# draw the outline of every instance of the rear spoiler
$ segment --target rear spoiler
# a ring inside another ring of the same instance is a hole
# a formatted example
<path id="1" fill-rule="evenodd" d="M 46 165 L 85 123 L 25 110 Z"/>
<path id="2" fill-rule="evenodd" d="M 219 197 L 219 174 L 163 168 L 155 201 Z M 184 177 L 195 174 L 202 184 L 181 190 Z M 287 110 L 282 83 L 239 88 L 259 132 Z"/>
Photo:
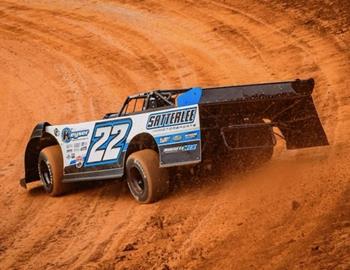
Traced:
<path id="1" fill-rule="evenodd" d="M 269 119 L 272 125 L 278 127 L 282 133 L 286 141 L 287 149 L 294 149 L 318 146 L 329 145 L 328 140 L 318 116 L 311 94 L 312 94 L 315 83 L 313 79 L 303 80 L 299 80 L 292 81 L 246 85 L 209 88 L 202 89 L 202 95 L 198 106 L 203 109 L 208 109 L 215 105 L 229 105 L 230 112 L 244 116 L 265 119 Z"/>
<path id="2" fill-rule="evenodd" d="M 231 86 L 210 88 L 206 88 L 202 90 L 202 97 L 199 104 L 209 104 L 216 103 L 214 104 L 229 102 L 248 102 L 253 100 L 274 98 L 281 97 L 294 97 L 298 95 L 311 95 L 314 87 L 314 79 L 304 80 L 298 80 L 292 81 L 268 83 L 246 85 L 236 86 Z"/>

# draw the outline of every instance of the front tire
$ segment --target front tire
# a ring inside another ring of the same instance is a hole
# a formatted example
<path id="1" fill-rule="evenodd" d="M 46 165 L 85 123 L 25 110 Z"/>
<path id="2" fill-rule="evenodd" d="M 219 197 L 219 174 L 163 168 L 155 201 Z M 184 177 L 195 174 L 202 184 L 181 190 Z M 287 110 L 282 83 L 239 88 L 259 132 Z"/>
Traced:
<path id="1" fill-rule="evenodd" d="M 64 191 L 64 184 L 62 183 L 63 173 L 63 160 L 61 151 L 59 145 L 50 146 L 42 149 L 39 155 L 38 166 L 40 179 L 43 184 L 45 191 L 51 196 L 57 196 L 61 195 Z"/>
<path id="2" fill-rule="evenodd" d="M 145 150 L 138 151 L 134 153 L 129 156 L 126 163 L 127 177 L 127 183 L 131 193 L 136 200 L 140 203 L 146 204 L 158 201 L 162 197 L 168 192 L 169 186 L 169 177 L 167 169 L 159 167 L 159 160 L 158 153 L 153 150 L 149 149 L 143 149 Z"/>

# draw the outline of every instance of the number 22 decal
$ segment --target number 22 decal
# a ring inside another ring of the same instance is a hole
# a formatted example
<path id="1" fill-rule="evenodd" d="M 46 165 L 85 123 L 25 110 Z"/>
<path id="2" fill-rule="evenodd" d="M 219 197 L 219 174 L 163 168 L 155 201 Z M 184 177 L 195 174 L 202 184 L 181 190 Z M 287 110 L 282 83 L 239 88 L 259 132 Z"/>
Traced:
<path id="1" fill-rule="evenodd" d="M 132 124 L 131 119 L 126 119 L 124 120 L 120 120 L 96 123 L 92 136 L 90 146 L 86 157 L 84 166 L 93 166 L 109 164 L 114 163 L 119 163 L 120 154 L 124 146 Z"/>

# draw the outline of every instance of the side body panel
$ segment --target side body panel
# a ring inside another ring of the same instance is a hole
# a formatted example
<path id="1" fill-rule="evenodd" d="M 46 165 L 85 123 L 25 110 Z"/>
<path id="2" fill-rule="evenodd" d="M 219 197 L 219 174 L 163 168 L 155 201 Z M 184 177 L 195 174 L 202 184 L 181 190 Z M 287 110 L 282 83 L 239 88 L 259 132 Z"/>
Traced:
<path id="1" fill-rule="evenodd" d="M 64 161 L 64 181 L 69 182 L 87 180 L 94 180 L 111 178 L 124 176 L 124 163 L 128 147 L 133 138 L 138 135 L 144 133 L 150 134 L 154 139 L 158 147 L 160 158 L 160 166 L 165 167 L 196 163 L 201 162 L 201 153 L 200 126 L 198 105 L 186 106 L 136 114 L 123 117 L 119 117 L 75 124 L 65 125 L 49 126 L 44 130 L 56 138 L 61 148 Z"/>

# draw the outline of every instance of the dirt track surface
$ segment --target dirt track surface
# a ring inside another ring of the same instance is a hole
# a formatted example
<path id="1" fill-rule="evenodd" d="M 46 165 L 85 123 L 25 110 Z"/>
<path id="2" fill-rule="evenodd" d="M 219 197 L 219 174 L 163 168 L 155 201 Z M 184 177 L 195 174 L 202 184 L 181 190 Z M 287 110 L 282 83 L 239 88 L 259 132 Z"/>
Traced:
<path id="1" fill-rule="evenodd" d="M 294 1 L 119 1 L 43 1 L 0 1 L 0 118 L 2 126 L 0 130 L 1 151 L 0 160 L 0 269 L 7 269 L 310 269 L 350 269 L 350 58 L 349 5 L 347 1 L 308 1 L 307 5 Z M 23 155 L 26 143 L 35 124 L 43 120 L 53 123 L 75 122 L 101 118 L 104 113 L 116 111 L 127 94 L 150 89 L 222 85 L 291 79 L 314 77 L 317 83 L 313 96 L 331 145 L 327 147 L 285 152 L 282 141 L 278 145 L 272 161 L 262 167 L 246 172 L 233 172 L 229 166 L 223 175 L 183 180 L 166 199 L 151 205 L 137 205 L 123 183 L 83 184 L 64 197 L 50 199 L 38 184 L 31 184 L 28 192 L 19 187 L 18 181 L 23 175 Z"/>

